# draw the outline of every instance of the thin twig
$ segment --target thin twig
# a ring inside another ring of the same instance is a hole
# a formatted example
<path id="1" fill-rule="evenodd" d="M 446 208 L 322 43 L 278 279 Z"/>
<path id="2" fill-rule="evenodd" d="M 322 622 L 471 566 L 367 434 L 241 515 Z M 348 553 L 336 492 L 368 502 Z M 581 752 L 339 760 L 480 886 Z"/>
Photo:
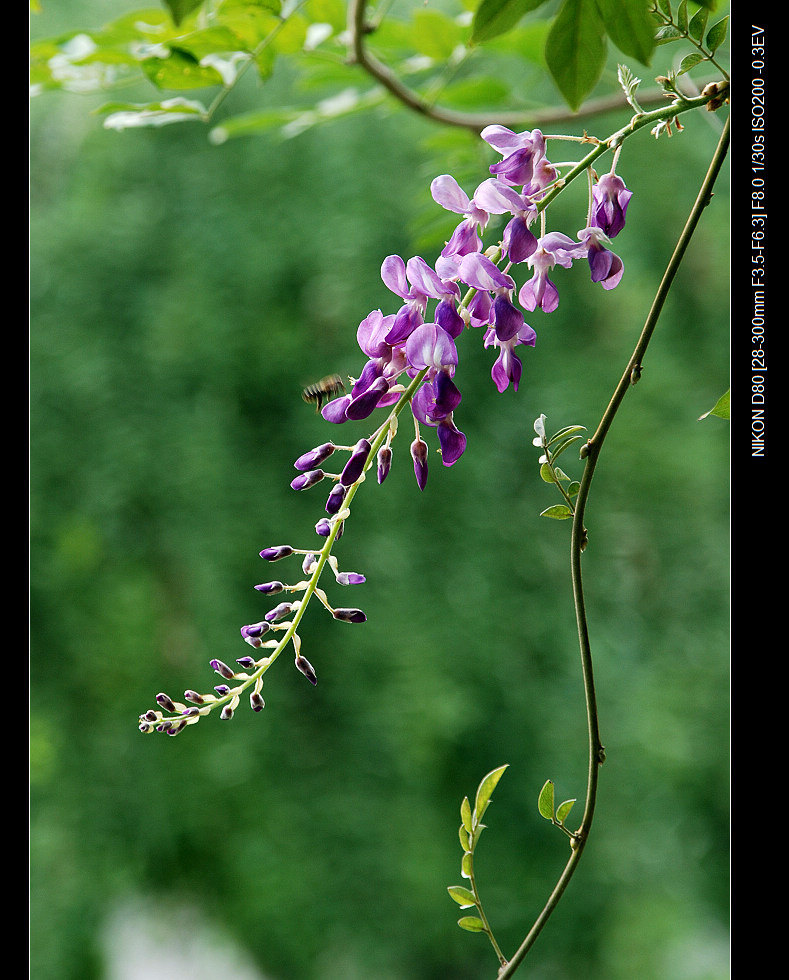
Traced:
<path id="1" fill-rule="evenodd" d="M 586 445 L 586 463 L 575 505 L 571 546 L 571 571 L 586 701 L 589 745 L 589 761 L 586 803 L 582 821 L 569 859 L 549 899 L 516 953 L 498 973 L 499 980 L 512 977 L 530 949 L 559 901 L 578 864 L 590 831 L 596 803 L 599 769 L 605 758 L 604 749 L 600 738 L 592 662 L 581 570 L 581 555 L 586 542 L 584 514 L 592 479 L 604 439 L 628 390 L 639 378 L 644 356 L 671 286 L 704 209 L 710 201 L 713 187 L 728 151 L 730 123 L 727 118 L 721 137 L 695 202 L 665 272 L 633 353 L 595 433 Z"/>
<path id="2" fill-rule="evenodd" d="M 437 122 L 469 130 L 477 134 L 489 125 L 497 124 L 515 128 L 539 127 L 564 122 L 581 120 L 624 108 L 620 91 L 611 96 L 588 100 L 581 111 L 576 112 L 563 105 L 541 110 L 505 111 L 492 111 L 485 113 L 462 112 L 435 105 L 404 84 L 394 72 L 375 57 L 366 47 L 365 39 L 371 30 L 366 21 L 366 13 L 369 0 L 349 0 L 347 17 L 348 39 L 348 61 L 359 66 L 382 85 L 392 95 L 405 106 L 418 114 Z M 666 92 L 659 87 L 639 93 L 639 101 L 644 106 L 665 104 Z"/>

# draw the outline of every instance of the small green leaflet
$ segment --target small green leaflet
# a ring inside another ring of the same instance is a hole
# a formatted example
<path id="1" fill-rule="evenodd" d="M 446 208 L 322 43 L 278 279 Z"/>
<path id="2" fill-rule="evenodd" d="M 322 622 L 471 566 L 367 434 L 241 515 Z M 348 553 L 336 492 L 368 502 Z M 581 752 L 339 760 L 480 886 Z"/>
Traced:
<path id="1" fill-rule="evenodd" d="M 486 41 L 505 33 L 515 26 L 525 14 L 541 6 L 547 0 L 482 0 L 473 17 L 470 43 L 475 44 Z"/>
<path id="2" fill-rule="evenodd" d="M 701 415 L 698 420 L 700 421 L 711 415 L 716 416 L 725 420 L 730 420 L 730 392 L 728 389 L 718 400 L 712 409 Z"/>

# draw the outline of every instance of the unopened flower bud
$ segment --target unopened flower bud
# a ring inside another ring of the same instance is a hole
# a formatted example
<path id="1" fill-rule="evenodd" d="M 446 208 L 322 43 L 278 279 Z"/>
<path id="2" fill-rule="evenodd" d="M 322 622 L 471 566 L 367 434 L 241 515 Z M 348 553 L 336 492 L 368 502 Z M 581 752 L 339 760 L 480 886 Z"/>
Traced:
<path id="1" fill-rule="evenodd" d="M 184 699 L 192 703 L 200 705 L 204 703 L 204 699 L 202 695 L 197 692 L 193 690 L 185 690 L 184 693 Z"/>
<path id="2" fill-rule="evenodd" d="M 304 490 L 313 486 L 322 480 L 326 475 L 322 469 L 314 469 L 300 475 L 293 480 L 290 485 L 293 490 Z"/>
<path id="3" fill-rule="evenodd" d="M 264 594 L 270 595 L 279 593 L 283 591 L 285 586 L 281 581 L 271 581 L 271 582 L 259 584 L 254 586 L 256 590 Z"/>
<path id="4" fill-rule="evenodd" d="M 260 553 L 260 557 L 268 561 L 276 561 L 289 556 L 293 554 L 293 548 L 288 545 L 283 545 L 281 546 L 275 546 L 264 549 Z"/>
<path id="5" fill-rule="evenodd" d="M 243 669 L 247 670 L 252 669 L 255 665 L 255 661 L 253 657 L 249 656 L 245 656 L 237 659 L 236 661 Z"/>
<path id="6" fill-rule="evenodd" d="M 157 721 L 158 717 L 158 713 L 151 709 L 139 717 L 149 722 L 153 722 Z"/>
<path id="7" fill-rule="evenodd" d="M 333 611 L 333 617 L 338 620 L 353 623 L 360 623 L 365 622 L 367 618 L 361 609 L 353 608 L 338 608 Z"/>
<path id="8" fill-rule="evenodd" d="M 371 445 L 367 439 L 361 439 L 355 447 L 340 476 L 340 483 L 346 487 L 350 486 L 358 480 L 362 473 L 371 449 Z"/>
<path id="9" fill-rule="evenodd" d="M 234 679 L 236 673 L 229 666 L 220 660 L 216 659 L 212 659 L 209 664 L 212 668 L 214 670 L 226 679 Z"/>
<path id="10" fill-rule="evenodd" d="M 417 438 L 412 443 L 410 449 L 411 455 L 414 462 L 414 470 L 418 486 L 420 490 L 424 490 L 427 481 L 428 473 L 428 461 L 427 463 L 428 449 L 427 445 L 421 438 Z"/>
<path id="11" fill-rule="evenodd" d="M 228 694 L 230 690 L 229 686 L 225 684 L 215 685 L 214 689 L 218 696 L 222 697 Z"/>
<path id="12" fill-rule="evenodd" d="M 234 713 L 233 707 L 232 709 L 229 704 L 222 707 L 220 714 L 220 720 L 232 720 Z"/>
<path id="13" fill-rule="evenodd" d="M 339 483 L 334 486 L 330 493 L 326 502 L 325 509 L 328 513 L 333 515 L 339 512 L 346 494 L 346 487 Z"/>
<path id="14" fill-rule="evenodd" d="M 158 704 L 167 711 L 174 712 L 176 711 L 176 706 L 170 697 L 165 692 L 157 694 L 155 699 Z"/>
<path id="15" fill-rule="evenodd" d="M 298 655 L 295 660 L 295 664 L 297 668 L 313 685 L 317 685 L 317 678 L 314 669 L 307 659 L 300 655 Z"/>
<path id="16" fill-rule="evenodd" d="M 258 692 L 252 692 L 250 695 L 250 705 L 252 709 L 257 712 L 261 711 L 265 705 L 264 699 L 262 697 Z"/>
<path id="17" fill-rule="evenodd" d="M 360 584 L 365 582 L 366 580 L 365 576 L 354 572 L 339 572 L 336 576 L 336 580 L 339 584 L 343 585 Z"/>
<path id="18" fill-rule="evenodd" d="M 263 644 L 261 636 L 270 629 L 270 625 L 266 622 L 260 622 L 256 624 L 242 626 L 240 630 L 242 636 L 246 642 L 255 648 L 260 648 Z"/>
<path id="19" fill-rule="evenodd" d="M 293 604 L 289 602 L 284 602 L 279 604 L 265 615 L 266 622 L 274 622 L 279 620 L 290 614 L 293 608 Z"/>
<path id="20" fill-rule="evenodd" d="M 381 484 L 388 474 L 391 466 L 392 456 L 392 451 L 390 447 L 384 446 L 379 451 L 377 457 L 377 475 L 378 483 Z"/>
<path id="21" fill-rule="evenodd" d="M 315 448 L 297 459 L 294 464 L 295 468 L 301 471 L 311 470 L 317 467 L 329 457 L 335 450 L 335 446 L 332 442 L 328 442 Z"/>

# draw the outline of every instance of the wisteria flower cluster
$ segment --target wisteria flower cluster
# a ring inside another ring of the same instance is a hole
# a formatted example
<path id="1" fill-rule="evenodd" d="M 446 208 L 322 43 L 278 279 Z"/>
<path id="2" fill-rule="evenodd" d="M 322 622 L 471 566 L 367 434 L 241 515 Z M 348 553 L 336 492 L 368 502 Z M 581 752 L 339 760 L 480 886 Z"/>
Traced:
<path id="1" fill-rule="evenodd" d="M 467 440 L 454 419 L 463 398 L 455 380 L 459 360 L 457 340 L 468 329 L 481 329 L 483 346 L 497 352 L 490 374 L 498 391 L 518 390 L 522 375 L 521 347 L 535 347 L 536 334 L 523 313 L 556 311 L 560 298 L 552 270 L 586 260 L 593 282 L 612 290 L 622 278 L 623 262 L 610 246 L 624 226 L 631 193 L 614 169 L 595 180 L 590 170 L 590 194 L 585 226 L 573 238 L 559 231 L 546 231 L 547 204 L 564 185 L 559 166 L 548 161 L 545 137 L 538 129 L 518 133 L 498 124 L 483 129 L 480 137 L 501 157 L 470 198 L 451 175 L 436 176 L 429 188 L 436 203 L 460 219 L 432 268 L 420 255 L 407 259 L 392 254 L 382 262 L 381 280 L 398 299 L 393 313 L 372 310 L 358 326 L 357 341 L 366 361 L 347 392 L 322 406 L 322 418 L 336 425 L 367 420 L 378 408 L 390 411 L 370 436 L 345 446 L 330 440 L 297 458 L 292 488 L 301 492 L 328 481 L 325 514 L 314 527 L 322 546 L 298 548 L 288 544 L 263 548 L 259 555 L 267 564 L 302 555 L 302 577 L 292 585 L 276 579 L 254 586 L 262 595 L 284 597 L 259 622 L 241 627 L 241 636 L 255 653 L 236 659 L 237 669 L 215 658 L 210 665 L 222 680 L 209 694 L 186 690 L 183 704 L 162 693 L 156 699 L 158 707 L 140 715 L 140 730 L 176 734 L 218 707 L 222 719 L 231 718 L 246 690 L 253 710 L 263 709 L 263 675 L 289 643 L 293 644 L 296 668 L 314 685 L 318 679 L 314 668 L 302 654 L 297 628 L 309 600 L 315 595 L 336 621 L 363 623 L 366 615 L 356 607 L 333 607 L 318 582 L 327 564 L 341 586 L 361 584 L 366 580 L 360 573 L 340 571 L 331 547 L 342 534 L 352 499 L 374 464 L 379 485 L 387 477 L 392 461 L 392 445 L 403 409 L 409 406 L 415 431 L 410 450 L 418 488 L 426 489 L 429 449 L 421 428 L 436 430 L 442 464 L 451 467 L 465 452 Z M 494 215 L 507 217 L 499 242 L 485 248 L 482 236 Z M 335 453 L 348 455 L 338 473 L 326 470 Z M 520 287 L 514 274 L 526 270 Z"/>

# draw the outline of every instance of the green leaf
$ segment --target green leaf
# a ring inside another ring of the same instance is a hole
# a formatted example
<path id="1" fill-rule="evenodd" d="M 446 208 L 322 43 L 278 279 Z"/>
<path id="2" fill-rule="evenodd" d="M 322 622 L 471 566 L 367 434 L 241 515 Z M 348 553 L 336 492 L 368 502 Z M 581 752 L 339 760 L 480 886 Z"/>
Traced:
<path id="1" fill-rule="evenodd" d="M 480 783 L 476 793 L 475 802 L 474 815 L 477 822 L 481 820 L 482 816 L 489 804 L 490 798 L 501 777 L 508 766 L 506 764 L 492 771 L 485 776 Z"/>
<path id="2" fill-rule="evenodd" d="M 710 53 L 714 53 L 717 48 L 722 44 L 726 37 L 728 28 L 728 16 L 713 25 L 707 35 L 706 42 L 706 46 Z"/>
<path id="3" fill-rule="evenodd" d="M 581 485 L 579 481 L 572 481 L 566 489 L 568 496 L 574 496 L 578 494 Z"/>
<path id="4" fill-rule="evenodd" d="M 484 924 L 480 918 L 473 916 L 466 916 L 458 920 L 458 925 L 464 930 L 472 932 L 486 932 Z"/>
<path id="5" fill-rule="evenodd" d="M 464 797 L 461 807 L 462 824 L 469 833 L 473 832 L 472 816 L 470 803 L 468 797 Z"/>
<path id="6" fill-rule="evenodd" d="M 547 442 L 547 446 L 551 446 L 555 442 L 574 433 L 586 431 L 586 427 L 581 425 L 570 425 L 562 428 L 553 435 L 550 438 Z"/>
<path id="7" fill-rule="evenodd" d="M 582 436 L 576 435 L 577 436 L 572 436 L 564 440 L 556 449 L 551 452 L 551 459 L 553 463 L 558 456 L 562 454 L 567 448 L 575 442 L 580 440 Z"/>
<path id="8" fill-rule="evenodd" d="M 538 799 L 538 811 L 544 818 L 552 821 L 554 818 L 554 783 L 549 778 L 545 783 L 540 792 Z"/>
<path id="9" fill-rule="evenodd" d="M 712 415 L 725 420 L 730 420 L 730 392 L 728 389 L 718 400 L 712 409 L 700 416 L 698 420 L 702 420 Z"/>
<path id="10" fill-rule="evenodd" d="M 541 6 L 547 0 L 482 0 L 474 15 L 470 43 L 475 44 L 482 43 L 507 32 L 519 22 L 525 14 Z"/>
<path id="11" fill-rule="evenodd" d="M 180 98 L 142 105 L 116 102 L 106 104 L 96 111 L 107 114 L 103 128 L 117 130 L 140 127 L 158 127 L 190 120 L 199 121 L 205 117 L 206 109 L 201 103 Z"/>
<path id="12" fill-rule="evenodd" d="M 647 0 L 597 0 L 597 5 L 608 36 L 620 51 L 645 65 L 649 64 L 655 46 L 654 25 Z"/>
<path id="13" fill-rule="evenodd" d="M 572 799 L 563 802 L 556 810 L 556 820 L 561 823 L 563 823 L 569 814 L 576 800 Z"/>
<path id="14" fill-rule="evenodd" d="M 677 70 L 677 75 L 683 74 L 690 70 L 701 62 L 707 60 L 700 52 L 693 52 L 682 59 L 682 60 Z"/>
<path id="15" fill-rule="evenodd" d="M 187 51 L 172 49 L 167 58 L 151 57 L 144 59 L 141 63 L 142 69 L 151 82 L 161 89 L 186 90 L 218 86 L 223 82 L 222 76 L 213 68 L 201 65 L 196 58 Z"/>
<path id="16" fill-rule="evenodd" d="M 688 33 L 688 25 L 687 0 L 682 0 L 677 9 L 677 14 L 676 23 L 679 29 L 683 33 Z"/>
<path id="17" fill-rule="evenodd" d="M 471 907 L 476 905 L 476 901 L 472 892 L 467 888 L 460 886 L 449 886 L 448 891 L 451 898 L 463 908 Z"/>
<path id="18" fill-rule="evenodd" d="M 459 828 L 459 836 L 461 847 L 464 852 L 470 852 L 472 847 L 470 836 L 462 824 Z"/>
<path id="19" fill-rule="evenodd" d="M 551 467 L 546 463 L 541 464 L 540 471 L 540 477 L 547 483 L 552 484 L 556 483 Z"/>
<path id="20" fill-rule="evenodd" d="M 709 14 L 709 10 L 701 6 L 691 19 L 688 27 L 689 35 L 699 42 L 703 36 Z"/>
<path id="21" fill-rule="evenodd" d="M 566 102 L 572 110 L 577 110 L 598 81 L 605 65 L 607 53 L 605 32 L 595 0 L 564 0 L 554 21 L 546 41 L 546 61 L 549 71 Z"/>
<path id="22" fill-rule="evenodd" d="M 164 0 L 164 4 L 170 11 L 174 23 L 178 25 L 191 13 L 201 6 L 205 0 Z"/>
<path id="23" fill-rule="evenodd" d="M 685 36 L 672 25 L 665 25 L 657 31 L 655 40 L 657 45 L 664 44 L 681 39 Z"/>
<path id="24" fill-rule="evenodd" d="M 467 879 L 471 879 L 472 875 L 472 853 L 467 851 L 463 855 L 461 863 L 461 875 Z"/>
<path id="25" fill-rule="evenodd" d="M 567 505 L 561 504 L 551 506 L 538 515 L 558 520 L 564 520 L 572 517 L 573 513 Z"/>

